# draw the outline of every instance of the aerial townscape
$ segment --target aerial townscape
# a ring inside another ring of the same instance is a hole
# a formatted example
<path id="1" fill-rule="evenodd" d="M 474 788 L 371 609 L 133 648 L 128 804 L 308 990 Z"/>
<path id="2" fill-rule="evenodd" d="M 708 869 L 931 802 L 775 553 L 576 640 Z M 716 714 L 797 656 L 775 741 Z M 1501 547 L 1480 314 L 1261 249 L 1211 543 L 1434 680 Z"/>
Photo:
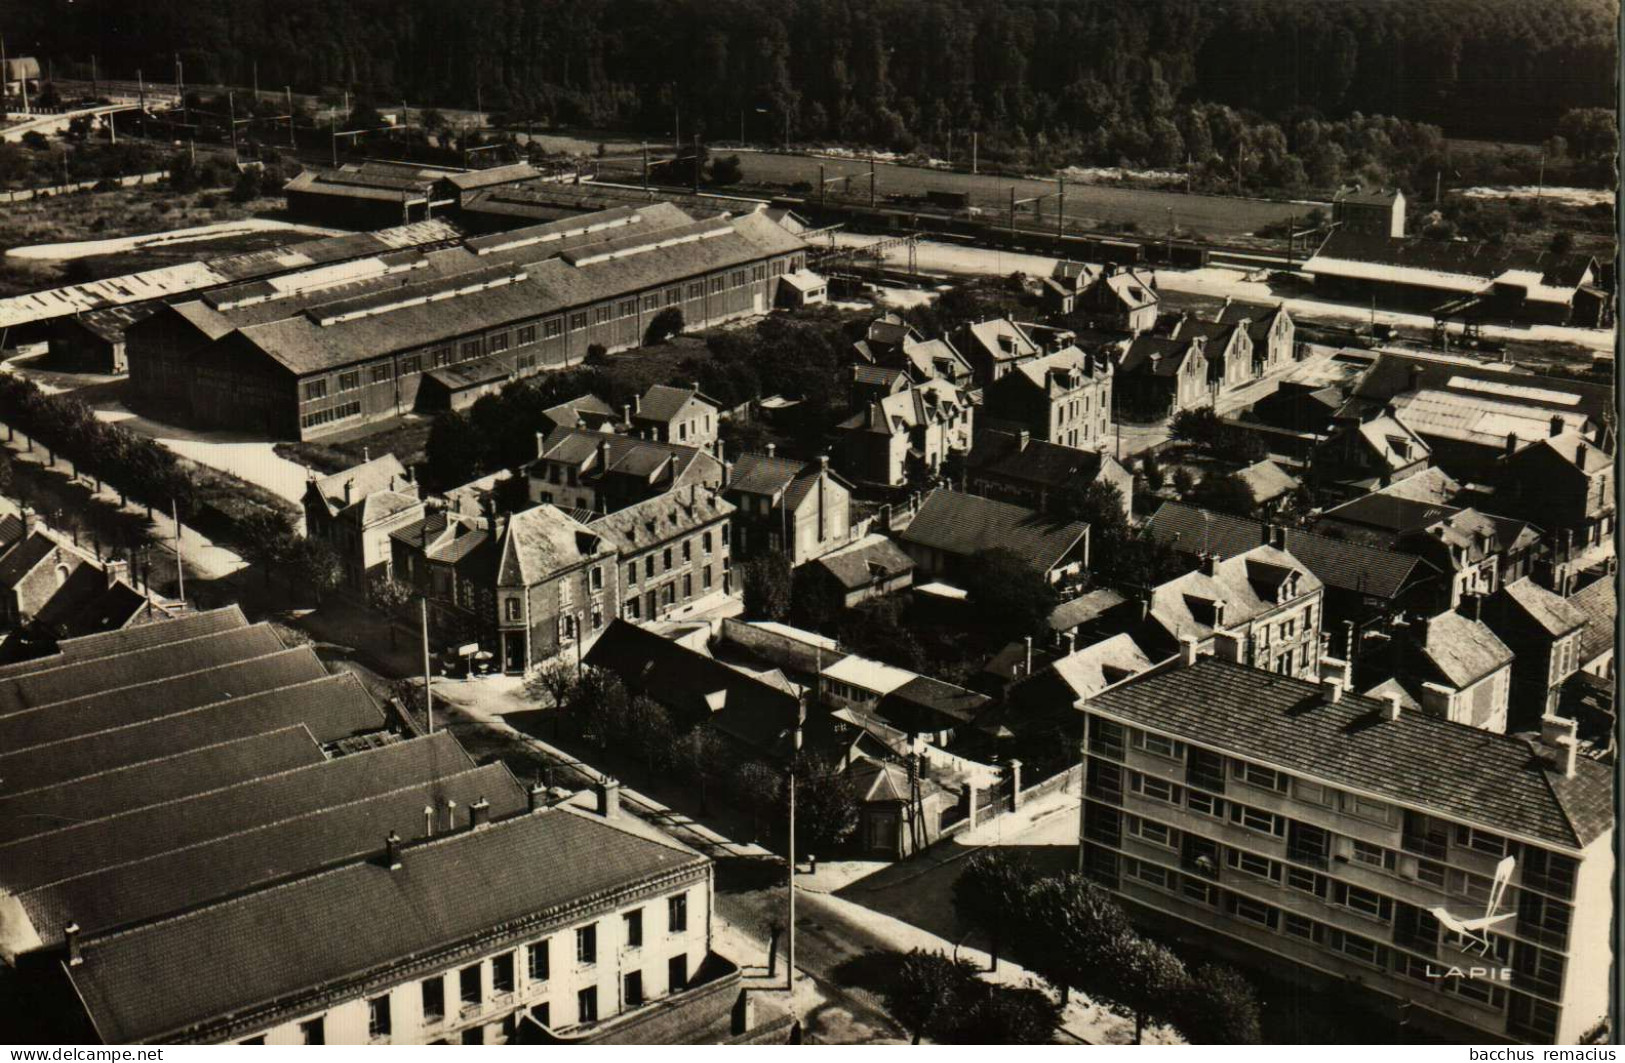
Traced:
<path id="1" fill-rule="evenodd" d="M 1612 1041 L 1616 772 L 1615 7 L 1598 0 L 1424 0 L 1416 5 L 1053 0 L 405 3 L 385 17 L 361 0 L 238 6 L 223 0 L 83 0 L 0 15 L 0 997 L 0 1043 L 65 1045 L 1604 1044 Z"/>

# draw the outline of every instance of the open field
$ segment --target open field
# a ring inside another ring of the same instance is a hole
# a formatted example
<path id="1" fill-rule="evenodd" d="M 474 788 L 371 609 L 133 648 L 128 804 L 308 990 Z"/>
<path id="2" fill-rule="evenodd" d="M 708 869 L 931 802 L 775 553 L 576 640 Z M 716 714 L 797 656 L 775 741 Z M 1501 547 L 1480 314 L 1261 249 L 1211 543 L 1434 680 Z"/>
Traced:
<path id="1" fill-rule="evenodd" d="M 1192 234 L 1215 238 L 1245 236 L 1262 227 L 1306 214 L 1316 204 L 1329 210 L 1329 204 L 1281 202 L 1232 198 L 1113 186 L 1072 184 L 1066 189 L 1066 215 L 1083 223 L 1114 229 L 1131 222 L 1147 233 L 1167 233 L 1170 223 Z M 972 204 L 984 210 L 1007 211 L 1012 186 L 1018 199 L 1054 193 L 1059 187 L 1052 181 L 959 173 L 876 163 L 878 197 L 898 194 L 922 197 L 928 191 L 970 192 Z M 867 194 L 868 161 L 747 152 L 740 155 L 745 184 L 789 187 L 801 181 L 816 186 L 821 164 L 827 178 L 850 174 L 852 195 Z M 1054 200 L 1043 203 L 1045 215 L 1054 218 Z"/>

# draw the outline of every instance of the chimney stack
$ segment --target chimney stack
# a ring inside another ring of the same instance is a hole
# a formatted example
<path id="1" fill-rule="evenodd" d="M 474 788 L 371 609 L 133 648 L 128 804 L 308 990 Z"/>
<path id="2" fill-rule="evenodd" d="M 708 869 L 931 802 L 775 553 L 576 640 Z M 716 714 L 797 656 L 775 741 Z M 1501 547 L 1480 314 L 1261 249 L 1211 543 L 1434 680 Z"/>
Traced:
<path id="1" fill-rule="evenodd" d="M 1210 577 L 1216 576 L 1218 566 L 1222 559 L 1220 555 L 1216 553 L 1207 553 L 1202 556 L 1201 565 L 1200 569 L 1203 574 Z"/>
<path id="2" fill-rule="evenodd" d="M 371 460 L 370 455 L 370 447 L 364 445 L 363 450 L 363 463 L 370 463 Z"/>
<path id="3" fill-rule="evenodd" d="M 1541 717 L 1540 741 L 1542 745 L 1551 753 L 1555 767 L 1565 778 L 1573 778 L 1576 772 L 1578 748 L 1577 721 L 1571 718 L 1548 714 Z"/>
<path id="4" fill-rule="evenodd" d="M 457 806 L 457 801 L 448 799 L 445 806 L 445 831 L 450 832 L 455 829 L 455 810 Z"/>
<path id="5" fill-rule="evenodd" d="M 79 937 L 81 929 L 76 922 L 71 922 L 64 927 L 63 934 L 68 953 L 68 966 L 76 966 L 81 965 L 83 961 Z"/>
<path id="6" fill-rule="evenodd" d="M 1067 647 L 1067 655 L 1070 656 L 1076 652 L 1076 631 L 1068 631 L 1065 636 Z"/>
<path id="7" fill-rule="evenodd" d="M 127 559 L 115 559 L 109 558 L 104 565 L 107 586 L 110 590 L 120 582 L 129 583 L 129 563 Z"/>
<path id="8" fill-rule="evenodd" d="M 764 449 L 767 457 L 774 457 L 776 452 L 776 444 L 770 442 L 766 444 Z"/>
<path id="9" fill-rule="evenodd" d="M 345 505 L 351 504 L 353 499 L 354 483 L 353 478 L 346 480 L 343 486 L 343 496 Z"/>
<path id="10" fill-rule="evenodd" d="M 424 838 L 433 838 L 435 831 L 435 810 L 432 804 L 424 805 Z"/>
<path id="11" fill-rule="evenodd" d="M 1024 428 L 1020 430 L 1019 434 L 1018 451 L 1023 452 L 1027 449 L 1031 438 L 1029 430 Z"/>
<path id="12" fill-rule="evenodd" d="M 604 776 L 596 786 L 597 804 L 597 812 L 606 819 L 617 819 L 620 814 L 620 782 L 612 777 Z"/>
<path id="13" fill-rule="evenodd" d="M 641 395 L 633 395 L 633 409 L 635 413 L 641 413 Z"/>
<path id="14" fill-rule="evenodd" d="M 1518 442 L 1518 437 L 1516 432 L 1509 432 L 1506 439 L 1505 448 L 1505 452 L 1508 456 L 1512 454 L 1517 450 Z"/>
<path id="15" fill-rule="evenodd" d="M 533 813 L 545 808 L 548 791 L 539 782 L 530 786 L 527 791 L 528 810 Z"/>
<path id="16" fill-rule="evenodd" d="M 631 404 L 623 404 L 622 408 L 623 420 L 624 425 L 630 427 L 632 423 L 632 408 Z"/>
<path id="17" fill-rule="evenodd" d="M 1025 649 L 1025 674 L 1029 676 L 1033 673 L 1033 639 L 1031 635 L 1024 637 Z"/>
<path id="18" fill-rule="evenodd" d="M 386 836 L 385 864 L 391 870 L 395 870 L 401 867 L 400 851 L 401 847 L 401 840 L 398 834 L 393 830 Z"/>
<path id="19" fill-rule="evenodd" d="M 1390 692 L 1384 695 L 1385 705 L 1383 711 L 1384 719 L 1391 722 L 1399 720 L 1402 712 L 1401 701 L 1399 694 L 1395 692 Z"/>
<path id="20" fill-rule="evenodd" d="M 477 829 L 489 823 L 490 805 L 487 799 L 482 795 L 469 807 L 469 821 L 471 829 Z"/>
<path id="21" fill-rule="evenodd" d="M 37 513 L 33 508 L 25 505 L 21 510 L 24 538 L 30 537 L 38 527 L 39 522 Z"/>
<path id="22" fill-rule="evenodd" d="M 1561 415 L 1553 415 L 1550 420 L 1550 436 L 1555 437 L 1559 435 L 1563 432 L 1565 425 L 1564 420 Z"/>
<path id="23" fill-rule="evenodd" d="M 1344 691 L 1344 685 L 1341 678 L 1333 677 L 1321 678 L 1320 684 L 1328 704 L 1339 704 Z"/>
<path id="24" fill-rule="evenodd" d="M 830 461 L 828 454 L 821 454 L 819 457 L 820 469 L 821 473 L 828 473 Z"/>
<path id="25" fill-rule="evenodd" d="M 1198 647 L 1197 640 L 1190 636 L 1183 636 L 1180 640 L 1180 662 L 1182 667 L 1189 667 L 1195 664 L 1198 656 Z"/>

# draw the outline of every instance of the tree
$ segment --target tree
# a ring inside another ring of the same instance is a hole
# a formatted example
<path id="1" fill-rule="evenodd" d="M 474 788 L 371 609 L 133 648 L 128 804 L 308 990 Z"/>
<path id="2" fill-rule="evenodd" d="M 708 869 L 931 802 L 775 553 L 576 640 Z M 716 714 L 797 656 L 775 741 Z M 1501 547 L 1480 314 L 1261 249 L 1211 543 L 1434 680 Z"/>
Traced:
<path id="1" fill-rule="evenodd" d="M 1009 550 L 1000 548 L 975 554 L 961 566 L 960 577 L 980 625 L 1000 632 L 1008 639 L 1047 632 L 1048 617 L 1058 603 L 1056 592 L 1043 577 Z"/>
<path id="2" fill-rule="evenodd" d="M 1173 418 L 1170 427 L 1173 438 L 1189 443 L 1204 449 L 1211 449 L 1218 443 L 1221 424 L 1215 411 L 1210 407 L 1180 410 Z"/>
<path id="3" fill-rule="evenodd" d="M 293 554 L 292 562 L 297 572 L 299 582 L 314 593 L 316 602 L 319 606 L 324 595 L 338 588 L 344 581 L 345 569 L 341 558 L 333 546 L 324 539 L 307 537 L 300 540 Z"/>
<path id="4" fill-rule="evenodd" d="M 670 716 L 666 708 L 649 696 L 639 693 L 627 700 L 625 713 L 618 722 L 616 738 L 627 745 L 640 756 L 646 767 L 652 772 L 666 763 L 671 755 L 675 732 Z"/>
<path id="5" fill-rule="evenodd" d="M 952 1028 L 963 1004 L 969 983 L 976 981 L 974 969 L 968 961 L 950 959 L 945 955 L 914 950 L 905 957 L 885 994 L 887 1010 L 911 1033 L 914 1044 L 919 1044 L 925 1035 L 937 1040 Z"/>
<path id="6" fill-rule="evenodd" d="M 555 657 L 525 680 L 524 689 L 526 697 L 533 702 L 543 703 L 552 710 L 554 739 L 558 738 L 560 725 L 575 691 L 578 681 L 577 669 L 565 660 Z"/>
<path id="7" fill-rule="evenodd" d="M 826 851 L 845 841 L 857 829 L 860 809 L 857 792 L 850 776 L 835 765 L 814 754 L 804 752 L 797 755 L 794 769 L 796 784 L 795 821 L 798 837 L 804 843 L 806 852 Z M 787 788 L 783 793 L 787 801 Z"/>
<path id="8" fill-rule="evenodd" d="M 672 749 L 675 766 L 686 779 L 700 787 L 701 814 L 708 813 L 708 796 L 711 783 L 721 775 L 728 765 L 728 745 L 710 726 L 702 724 L 691 729 L 677 740 Z"/>
<path id="9" fill-rule="evenodd" d="M 1567 230 L 1559 230 L 1551 237 L 1549 248 L 1554 255 L 1567 255 L 1573 251 L 1575 241 L 1573 233 Z"/>
<path id="10" fill-rule="evenodd" d="M 385 615 L 388 621 L 391 648 L 396 648 L 398 636 L 396 620 L 401 612 L 417 594 L 413 587 L 389 575 L 380 573 L 370 580 L 367 589 L 367 598 L 372 607 Z"/>
<path id="11" fill-rule="evenodd" d="M 1257 504 L 1250 487 L 1237 474 L 1212 472 L 1207 475 L 1189 492 L 1181 495 L 1188 501 L 1201 507 L 1245 517 L 1251 517 Z"/>
<path id="12" fill-rule="evenodd" d="M 1188 979 L 1185 966 L 1175 954 L 1162 945 L 1131 931 L 1120 937 L 1109 946 L 1104 961 L 1110 973 L 1110 998 L 1116 1011 L 1133 1016 L 1135 1023 L 1135 1044 L 1141 1044 L 1145 1023 L 1171 1016 Z"/>
<path id="13" fill-rule="evenodd" d="M 712 160 L 709 166 L 709 183 L 716 186 L 725 186 L 738 183 L 744 177 L 739 157 L 734 155 L 723 157 L 718 157 Z"/>
<path id="14" fill-rule="evenodd" d="M 289 559 L 297 549 L 298 542 L 292 519 L 283 510 L 262 508 L 253 511 L 237 522 L 237 537 L 245 560 L 261 568 L 265 583 L 269 585 L 273 567 Z"/>
<path id="15" fill-rule="evenodd" d="M 1100 557 L 1096 567 L 1117 584 L 1143 592 L 1189 571 L 1193 566 L 1188 563 L 1168 544 L 1147 533 L 1142 532 L 1131 536 L 1110 553 Z"/>
<path id="16" fill-rule="evenodd" d="M 959 1018 L 949 1038 L 951 1043 L 985 1045 L 1049 1044 L 1062 1022 L 1062 1007 L 1047 994 L 1038 988 L 991 985 L 978 981 L 981 992 L 978 999 Z"/>
<path id="17" fill-rule="evenodd" d="M 1194 476 L 1186 466 L 1179 466 L 1175 470 L 1172 480 L 1173 490 L 1183 499 L 1188 497 L 1195 488 L 1197 482 Z"/>
<path id="18" fill-rule="evenodd" d="M 792 575 L 788 557 L 781 551 L 770 551 L 739 566 L 741 587 L 747 616 L 783 622 L 788 618 L 792 601 Z"/>
<path id="19" fill-rule="evenodd" d="M 650 322 L 644 338 L 644 346 L 652 346 L 666 342 L 683 331 L 685 324 L 683 313 L 680 307 L 670 306 L 659 311 Z"/>
<path id="20" fill-rule="evenodd" d="M 448 411 L 438 415 L 432 425 L 424 447 L 428 476 L 432 483 L 446 487 L 459 485 L 476 478 L 486 471 L 488 459 L 487 436 L 476 430 L 469 411 Z"/>
<path id="21" fill-rule="evenodd" d="M 1063 1000 L 1072 987 L 1094 995 L 1109 996 L 1110 972 L 1104 967 L 1110 951 L 1120 937 L 1131 932 L 1127 917 L 1107 891 L 1075 871 L 1061 875 L 1040 879 L 1027 894 L 1028 903 L 1013 916 L 1015 955 L 1024 965 L 1062 992 Z"/>
<path id="22" fill-rule="evenodd" d="M 1258 1044 L 1261 1040 L 1259 1003 L 1254 989 L 1244 976 L 1231 967 L 1218 964 L 1204 964 L 1182 983 L 1170 1004 L 1170 1019 L 1186 1040 L 1194 1044 Z"/>
<path id="23" fill-rule="evenodd" d="M 246 203 L 255 200 L 264 194 L 263 183 L 263 171 L 258 165 L 244 167 L 239 173 L 230 195 L 231 202 Z"/>
<path id="24" fill-rule="evenodd" d="M 1157 492 L 1162 489 L 1164 482 L 1164 476 L 1154 454 L 1147 454 L 1143 461 L 1142 472 L 1151 491 Z"/>
<path id="25" fill-rule="evenodd" d="M 961 923 L 983 932 L 990 940 L 991 969 L 997 971 L 1000 947 L 1012 914 L 1022 909 L 1038 876 L 1029 863 L 1005 850 L 995 848 L 983 852 L 972 858 L 954 883 L 952 897 L 955 912 Z"/>
<path id="26" fill-rule="evenodd" d="M 731 788 L 740 806 L 750 810 L 754 831 L 761 832 L 761 814 L 779 808 L 783 779 L 781 772 L 761 760 L 751 759 L 739 765 L 731 781 Z"/>
<path id="27" fill-rule="evenodd" d="M 1075 478 L 1062 487 L 1052 498 L 1051 507 L 1057 515 L 1069 520 L 1083 521 L 1090 525 L 1091 555 L 1096 556 L 1126 538 L 1129 529 L 1122 493 L 1116 485 L 1100 480 L 1085 482 Z"/>

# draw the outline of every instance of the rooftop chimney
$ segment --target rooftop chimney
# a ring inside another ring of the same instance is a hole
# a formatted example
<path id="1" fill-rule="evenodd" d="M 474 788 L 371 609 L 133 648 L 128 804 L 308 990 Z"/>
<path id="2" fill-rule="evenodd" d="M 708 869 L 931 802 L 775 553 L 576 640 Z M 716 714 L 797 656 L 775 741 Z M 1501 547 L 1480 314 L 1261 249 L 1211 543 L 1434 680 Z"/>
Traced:
<path id="1" fill-rule="evenodd" d="M 1065 635 L 1067 650 L 1066 650 L 1068 657 L 1076 652 L 1076 631 L 1068 631 Z"/>
<path id="2" fill-rule="evenodd" d="M 1565 778 L 1573 778 L 1576 772 L 1578 748 L 1577 723 L 1575 719 L 1548 714 L 1541 717 L 1540 742 L 1552 756 L 1556 770 L 1562 773 Z"/>
<path id="3" fill-rule="evenodd" d="M 1025 674 L 1030 676 L 1033 671 L 1033 639 L 1031 635 L 1024 637 L 1025 649 Z"/>
<path id="4" fill-rule="evenodd" d="M 641 413 L 641 395 L 633 395 L 633 408 L 634 412 Z"/>
<path id="5" fill-rule="evenodd" d="M 597 799 L 597 812 L 606 819 L 617 819 L 620 814 L 620 782 L 612 777 L 604 776 L 595 787 Z"/>
<path id="6" fill-rule="evenodd" d="M 528 810 L 533 813 L 545 807 L 548 790 L 539 783 L 530 786 L 527 791 Z"/>
<path id="7" fill-rule="evenodd" d="M 23 506 L 21 510 L 24 538 L 32 535 L 39 525 L 38 515 L 32 507 Z"/>
<path id="8" fill-rule="evenodd" d="M 482 795 L 469 807 L 469 820 L 471 829 L 477 829 L 488 824 L 490 812 L 490 805 L 487 799 Z"/>
<path id="9" fill-rule="evenodd" d="M 125 559 L 110 559 L 105 562 L 106 585 L 110 590 L 121 581 L 129 584 L 129 562 Z"/>
<path id="10" fill-rule="evenodd" d="M 820 454 L 819 459 L 821 473 L 826 473 L 828 472 L 830 460 L 828 454 Z"/>
<path id="11" fill-rule="evenodd" d="M 424 836 L 431 839 L 434 835 L 435 819 L 435 810 L 432 804 L 424 805 Z"/>
<path id="12" fill-rule="evenodd" d="M 347 505 L 351 504 L 353 495 L 354 485 L 353 479 L 347 479 L 343 486 L 343 493 L 344 503 Z"/>
<path id="13" fill-rule="evenodd" d="M 1508 456 L 1512 454 L 1517 450 L 1518 444 L 1518 437 L 1516 432 L 1509 432 L 1506 439 L 1505 448 L 1505 452 Z"/>
<path id="14" fill-rule="evenodd" d="M 1220 555 L 1216 553 L 1207 553 L 1202 556 L 1200 569 L 1203 574 L 1210 577 L 1216 576 L 1218 566 L 1222 559 Z"/>
<path id="15" fill-rule="evenodd" d="M 399 869 L 401 865 L 400 851 L 401 847 L 401 840 L 398 834 L 393 830 L 386 836 L 385 864 L 391 870 Z"/>
<path id="16" fill-rule="evenodd" d="M 458 803 L 454 800 L 448 799 L 445 806 L 445 830 L 449 832 L 455 829 L 455 810 Z"/>
<path id="17" fill-rule="evenodd" d="M 1344 684 L 1340 678 L 1329 677 L 1321 679 L 1320 683 L 1326 699 L 1329 704 L 1339 704 L 1344 691 Z"/>
<path id="18" fill-rule="evenodd" d="M 623 404 L 622 409 L 624 424 L 629 427 L 632 422 L 632 408 L 631 404 Z"/>
<path id="19" fill-rule="evenodd" d="M 776 450 L 776 444 L 770 442 L 765 445 L 765 454 L 769 457 L 775 456 Z"/>
<path id="20" fill-rule="evenodd" d="M 1190 667 L 1196 662 L 1198 655 L 1198 644 L 1195 638 L 1188 636 L 1183 636 L 1180 640 L 1180 662 L 1182 667 Z"/>
<path id="21" fill-rule="evenodd" d="M 1550 425 L 1549 434 L 1554 437 L 1560 435 L 1564 429 L 1565 425 L 1564 420 L 1561 415 L 1554 415 L 1550 418 Z"/>
<path id="22" fill-rule="evenodd" d="M 1388 721 L 1396 721 L 1400 719 L 1402 711 L 1400 695 L 1396 692 L 1389 692 L 1384 695 L 1385 704 L 1383 711 L 1383 718 Z"/>
<path id="23" fill-rule="evenodd" d="M 597 450 L 598 471 L 600 474 L 604 473 L 608 466 L 607 444 L 606 440 L 600 439 L 598 443 Z"/>
<path id="24" fill-rule="evenodd" d="M 82 964 L 83 960 L 79 938 L 80 928 L 76 922 L 70 922 L 63 930 L 63 936 L 68 952 L 68 966 L 77 966 Z"/>
<path id="25" fill-rule="evenodd" d="M 1027 449 L 1031 438 L 1029 429 L 1021 429 L 1019 433 L 1018 451 L 1023 452 Z"/>

